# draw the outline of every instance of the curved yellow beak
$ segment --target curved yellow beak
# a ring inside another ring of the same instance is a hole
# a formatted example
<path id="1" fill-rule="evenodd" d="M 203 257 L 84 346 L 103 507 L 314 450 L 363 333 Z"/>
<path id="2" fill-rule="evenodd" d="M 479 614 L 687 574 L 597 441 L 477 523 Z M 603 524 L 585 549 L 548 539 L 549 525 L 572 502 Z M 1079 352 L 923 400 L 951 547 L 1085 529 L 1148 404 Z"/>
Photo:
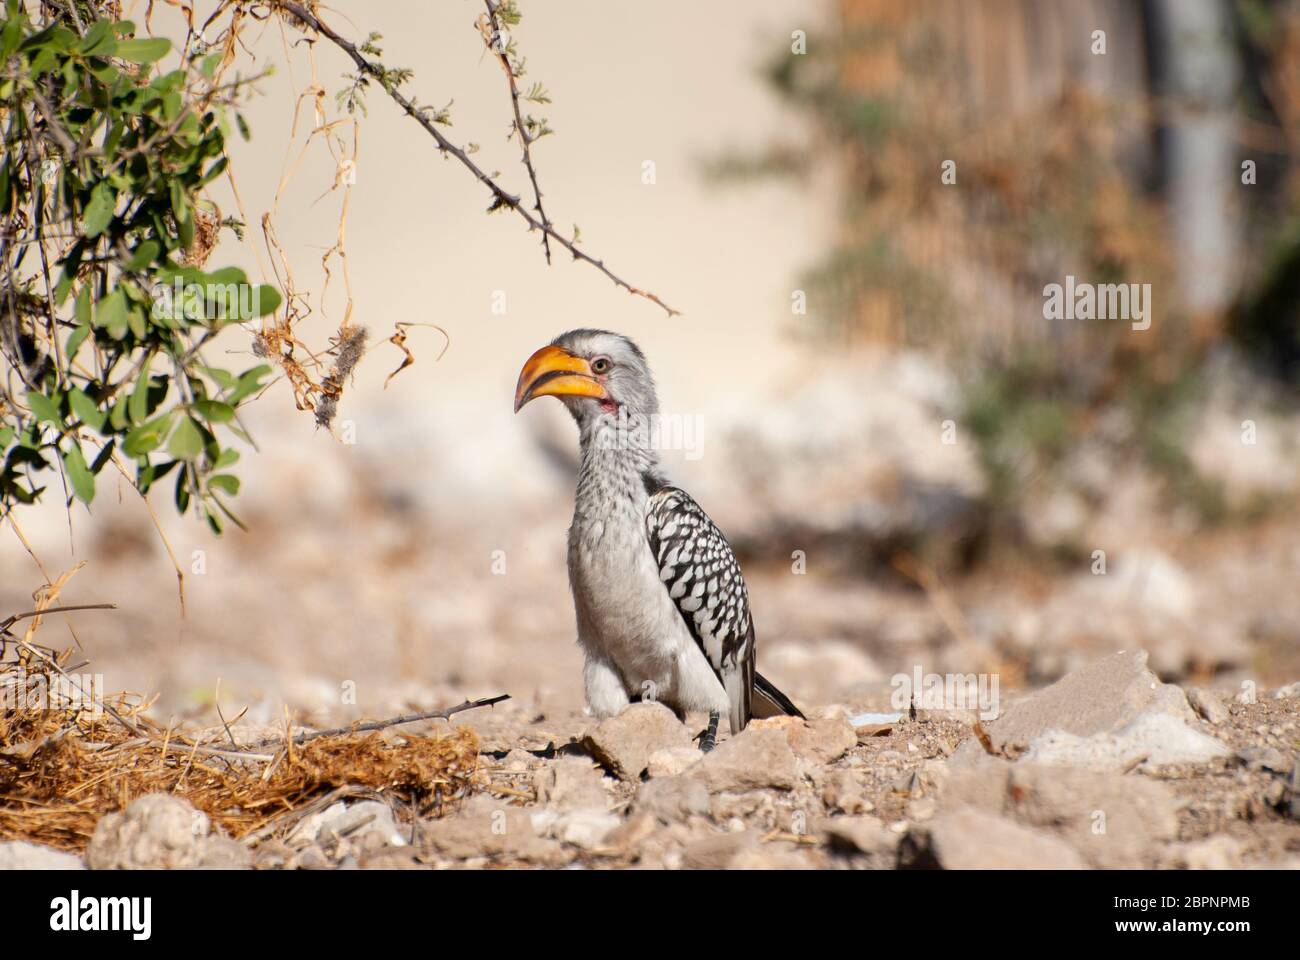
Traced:
<path id="1" fill-rule="evenodd" d="M 557 346 L 549 345 L 536 351 L 524 364 L 518 379 L 514 403 L 515 413 L 537 396 L 581 396 L 607 400 L 608 394 L 592 373 L 589 363 Z"/>

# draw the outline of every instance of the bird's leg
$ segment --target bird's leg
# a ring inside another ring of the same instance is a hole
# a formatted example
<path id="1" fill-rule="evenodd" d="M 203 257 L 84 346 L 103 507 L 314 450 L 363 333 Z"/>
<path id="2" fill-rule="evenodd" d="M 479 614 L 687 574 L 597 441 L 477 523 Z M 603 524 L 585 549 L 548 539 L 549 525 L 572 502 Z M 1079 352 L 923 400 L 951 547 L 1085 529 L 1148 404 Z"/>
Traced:
<path id="1" fill-rule="evenodd" d="M 709 716 L 709 721 L 707 730 L 700 737 L 700 749 L 702 753 L 708 753 L 714 748 L 720 719 L 720 712 L 716 710 L 711 710 Z"/>

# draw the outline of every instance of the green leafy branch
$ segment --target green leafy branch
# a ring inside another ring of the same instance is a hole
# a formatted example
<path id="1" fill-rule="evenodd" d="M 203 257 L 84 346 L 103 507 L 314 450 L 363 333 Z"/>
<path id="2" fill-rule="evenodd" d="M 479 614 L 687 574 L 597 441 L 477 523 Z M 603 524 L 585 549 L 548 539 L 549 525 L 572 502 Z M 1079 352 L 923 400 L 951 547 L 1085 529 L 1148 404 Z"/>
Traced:
<path id="1" fill-rule="evenodd" d="M 239 479 L 228 470 L 240 457 L 227 438 L 249 440 L 238 424 L 239 406 L 261 389 L 272 368 L 261 364 L 238 374 L 205 364 L 201 348 L 223 329 L 275 311 L 282 298 L 272 286 L 250 284 L 241 270 L 201 268 L 220 222 L 201 199 L 202 189 L 226 169 L 231 104 L 250 80 L 216 83 L 221 54 L 192 52 L 177 69 L 150 76 L 150 69 L 173 50 L 167 39 L 134 36 L 134 24 L 110 19 L 34 22 L 18 0 L 7 0 L 0 26 L 0 114 L 6 121 L 0 183 L 0 354 L 13 375 L 0 388 L 0 514 L 40 498 L 53 471 L 61 473 L 69 499 L 92 503 L 101 471 L 119 455 L 135 463 L 135 484 L 142 494 L 174 472 L 173 498 L 182 514 L 193 506 L 216 531 L 235 517 L 225 499 L 239 493 Z"/>

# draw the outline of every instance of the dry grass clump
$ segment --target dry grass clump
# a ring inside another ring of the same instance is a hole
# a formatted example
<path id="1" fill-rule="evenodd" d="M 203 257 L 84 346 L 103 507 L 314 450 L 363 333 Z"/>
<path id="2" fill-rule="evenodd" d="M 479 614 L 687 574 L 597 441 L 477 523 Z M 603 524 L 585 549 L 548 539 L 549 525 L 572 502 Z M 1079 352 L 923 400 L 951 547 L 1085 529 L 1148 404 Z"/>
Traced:
<path id="1" fill-rule="evenodd" d="M 277 819 L 284 817 L 286 827 L 297 820 L 296 812 L 334 791 L 366 789 L 416 805 L 423 814 L 438 814 L 448 800 L 464 794 L 476 781 L 479 742 L 471 729 L 459 727 L 442 736 L 395 735 L 392 731 L 327 734 L 297 744 L 288 737 L 250 747 L 239 747 L 225 727 L 185 735 L 159 726 L 145 715 L 143 698 L 125 693 L 97 700 L 91 707 L 77 706 L 67 695 L 66 654 L 39 662 L 25 646 L 19 659 L 0 662 L 0 838 L 25 840 L 80 852 L 86 846 L 101 815 L 122 809 L 144 793 L 169 792 L 183 798 L 236 838 L 257 830 L 259 838 L 277 833 Z"/>
<path id="2" fill-rule="evenodd" d="M 472 729 L 459 726 L 443 736 L 427 737 L 403 734 L 399 737 L 381 732 L 324 736 L 285 752 L 286 761 L 278 766 L 269 780 L 270 795 L 245 806 L 281 803 L 287 798 L 298 801 L 313 797 L 327 789 L 351 785 L 364 786 L 418 803 L 423 812 L 438 812 L 447 801 L 458 795 L 473 783 L 478 764 L 478 740 Z"/>

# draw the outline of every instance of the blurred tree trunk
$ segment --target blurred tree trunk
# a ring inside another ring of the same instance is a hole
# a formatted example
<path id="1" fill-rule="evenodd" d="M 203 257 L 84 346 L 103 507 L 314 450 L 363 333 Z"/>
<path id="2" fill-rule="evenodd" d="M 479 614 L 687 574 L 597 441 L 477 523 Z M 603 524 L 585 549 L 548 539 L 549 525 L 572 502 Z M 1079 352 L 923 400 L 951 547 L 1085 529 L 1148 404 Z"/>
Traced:
<path id="1" fill-rule="evenodd" d="M 1222 0 L 1150 0 L 1149 32 L 1155 90 L 1159 98 L 1165 185 L 1182 304 L 1190 311 L 1203 339 L 1217 335 L 1222 316 L 1235 294 L 1239 270 L 1233 265 L 1240 246 L 1238 207 L 1231 193 L 1241 184 L 1238 164 L 1235 98 L 1240 87 L 1240 67 L 1228 5 Z"/>

